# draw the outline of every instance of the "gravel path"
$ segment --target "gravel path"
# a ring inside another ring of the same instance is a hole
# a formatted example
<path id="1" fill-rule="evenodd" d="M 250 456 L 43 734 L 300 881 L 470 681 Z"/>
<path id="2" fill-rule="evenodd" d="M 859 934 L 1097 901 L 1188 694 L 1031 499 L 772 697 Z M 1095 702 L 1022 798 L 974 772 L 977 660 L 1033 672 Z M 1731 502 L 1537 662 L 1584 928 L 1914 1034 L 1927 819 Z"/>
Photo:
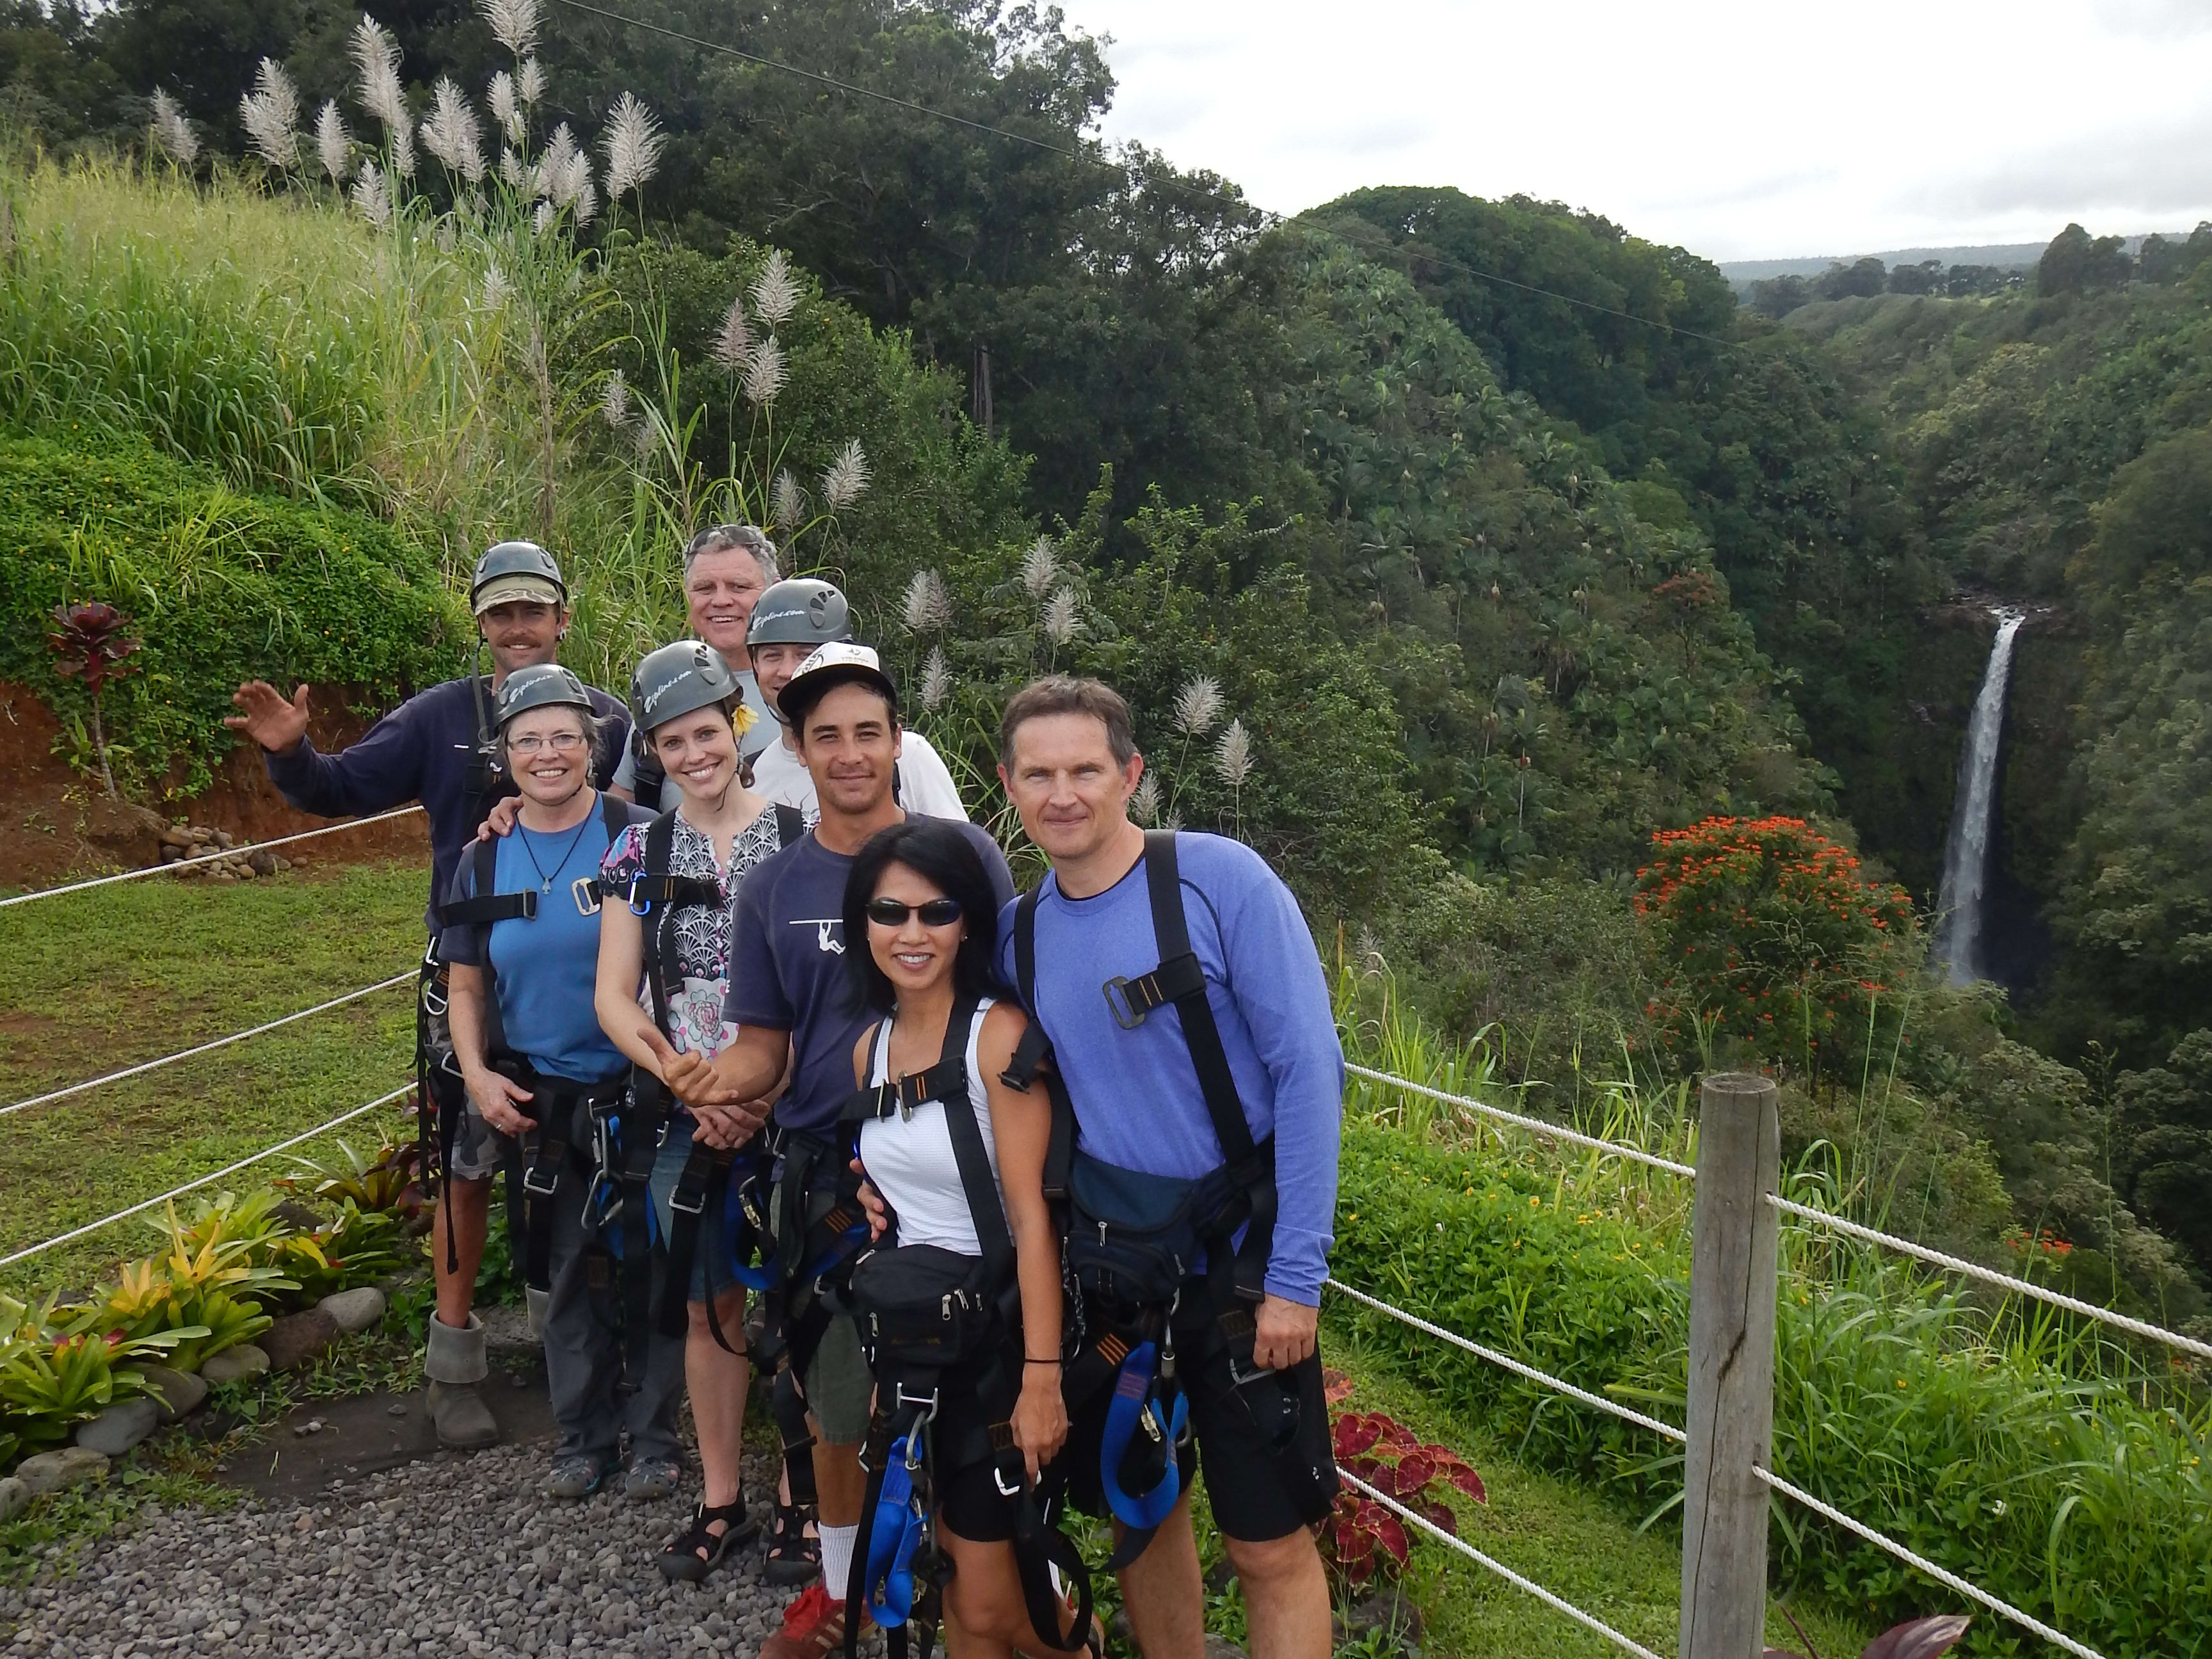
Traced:
<path id="1" fill-rule="evenodd" d="M 331 1659 L 380 1659 L 396 1655 L 592 1655 L 594 1659 L 702 1653 L 754 1655 L 793 1592 L 762 1582 L 757 1547 L 737 1548 L 703 1586 L 665 1583 L 653 1558 L 689 1516 L 696 1488 L 663 1504 L 635 1503 L 611 1492 L 574 1504 L 543 1497 L 547 1449 L 534 1445 L 436 1457 L 386 1474 L 337 1484 L 313 1504 L 246 1504 L 231 1512 L 145 1510 L 131 1529 L 93 1547 L 72 1576 L 0 1593 L 0 1659 L 72 1656 L 281 1654 Z M 767 1459 L 747 1462 L 746 1486 L 763 1518 L 775 1475 Z"/>

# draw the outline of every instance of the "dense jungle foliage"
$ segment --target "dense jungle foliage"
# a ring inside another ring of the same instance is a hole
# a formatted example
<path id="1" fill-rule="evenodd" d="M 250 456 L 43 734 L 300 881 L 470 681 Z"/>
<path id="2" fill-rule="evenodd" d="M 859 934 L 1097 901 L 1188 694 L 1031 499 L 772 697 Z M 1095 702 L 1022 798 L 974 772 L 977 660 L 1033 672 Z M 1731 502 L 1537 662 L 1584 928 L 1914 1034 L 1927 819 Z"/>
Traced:
<path id="1" fill-rule="evenodd" d="M 991 781 L 996 707 L 1041 670 L 1098 672 L 1130 691 L 1152 771 L 1146 817 L 1241 833 L 1283 866 L 1336 962 L 1376 969 L 1454 1044 L 1450 1075 L 1588 1121 L 1740 1060 L 1780 1075 L 1791 1168 L 1854 1213 L 2173 1324 L 2203 1320 L 2212 1163 L 2212 849 L 2205 830 L 2212 623 L 2212 231 L 2139 252 L 2069 227 L 2031 280 L 1852 266 L 1740 307 L 1712 264 L 1561 204 L 1389 187 L 1268 223 L 1225 182 L 1096 138 L 1114 86 L 1100 48 L 1051 13 L 964 0 L 830 0 L 747 10 L 635 0 L 633 15 L 1002 128 L 962 127 L 555 5 L 526 58 L 465 3 L 386 5 L 402 99 L 438 152 L 411 158 L 356 95 L 358 15 L 303 4 L 0 3 L 0 671 L 48 699 L 83 764 L 85 695 L 40 647 L 55 604 L 101 599 L 128 611 L 146 648 L 109 710 L 119 776 L 145 799 L 190 793 L 230 741 L 211 716 L 244 672 L 342 684 L 371 702 L 458 670 L 469 647 L 452 589 L 483 544 L 526 532 L 562 553 L 580 596 L 569 659 L 606 685 L 681 626 L 674 550 L 708 517 L 769 524 L 795 568 L 837 575 L 982 811 L 1017 840 Z M 1919 969 L 1960 742 L 1996 599 L 2033 605 L 2011 719 L 1997 890 L 2012 993 L 1936 988 Z M 270 95 L 264 54 L 338 124 L 274 159 L 240 127 L 240 94 Z M 662 123 L 659 153 L 588 198 L 550 175 L 614 157 L 624 93 Z M 448 102 L 524 80 L 536 61 L 545 87 L 462 142 Z M 1863 1571 L 1807 1547 L 1803 1570 L 1857 1597 Z M 1989 1369 L 1941 1335 L 1915 1364 Z M 1482 1200 L 1451 1224 L 1501 1250 Z M 1674 1359 L 1653 1348 L 1631 1368 L 1657 1389 Z M 1390 1165 L 1355 1157 L 1354 1206 Z M 1843 1341 L 1819 1312 L 1790 1340 Z M 1375 1061 L 1441 1077 L 1431 1052 Z"/>

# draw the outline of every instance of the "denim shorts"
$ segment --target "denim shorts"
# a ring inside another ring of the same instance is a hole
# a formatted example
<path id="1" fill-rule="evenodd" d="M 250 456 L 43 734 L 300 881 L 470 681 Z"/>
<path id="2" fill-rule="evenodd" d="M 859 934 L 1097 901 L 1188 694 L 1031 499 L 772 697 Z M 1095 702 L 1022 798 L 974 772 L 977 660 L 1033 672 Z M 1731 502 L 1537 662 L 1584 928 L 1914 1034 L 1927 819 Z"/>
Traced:
<path id="1" fill-rule="evenodd" d="M 732 1246 L 742 1230 L 742 1211 L 738 1182 L 726 1182 L 719 1202 L 710 1201 L 700 1216 L 688 1290 L 689 1301 L 704 1304 L 711 1292 L 717 1297 L 738 1283 L 733 1270 Z M 672 1199 L 694 1144 L 695 1121 L 688 1113 L 679 1112 L 672 1116 L 650 1176 L 650 1192 L 657 1239 L 664 1243 L 672 1236 L 674 1218 Z"/>

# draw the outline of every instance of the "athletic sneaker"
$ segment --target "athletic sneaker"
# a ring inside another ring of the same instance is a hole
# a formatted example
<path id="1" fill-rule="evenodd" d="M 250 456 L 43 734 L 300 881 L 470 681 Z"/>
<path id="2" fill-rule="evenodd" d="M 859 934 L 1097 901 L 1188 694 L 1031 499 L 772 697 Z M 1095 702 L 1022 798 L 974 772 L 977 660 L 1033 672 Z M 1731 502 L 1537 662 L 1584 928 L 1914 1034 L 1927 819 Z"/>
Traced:
<path id="1" fill-rule="evenodd" d="M 842 1599 L 833 1598 L 825 1586 L 817 1580 L 786 1608 L 781 1631 L 766 1639 L 758 1659 L 822 1659 L 843 1645 L 845 1633 L 844 1605 Z M 865 1623 L 872 1623 L 864 1608 L 862 1616 Z"/>

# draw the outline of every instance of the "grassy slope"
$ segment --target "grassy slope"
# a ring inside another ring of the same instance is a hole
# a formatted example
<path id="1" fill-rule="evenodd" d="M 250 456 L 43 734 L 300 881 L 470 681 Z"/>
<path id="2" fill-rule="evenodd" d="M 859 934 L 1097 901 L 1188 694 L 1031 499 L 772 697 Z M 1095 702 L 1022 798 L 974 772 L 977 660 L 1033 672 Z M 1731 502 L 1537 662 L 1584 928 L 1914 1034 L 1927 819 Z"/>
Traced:
<path id="1" fill-rule="evenodd" d="M 425 878 L 414 864 L 374 864 L 228 886 L 157 878 L 0 911 L 0 1103 L 13 1102 L 255 1025 L 410 969 L 420 957 Z M 157 1194 L 401 1086 L 412 1064 L 412 1003 L 407 988 L 398 987 L 230 1048 L 0 1120 L 0 1255 Z M 82 1282 L 120 1255 L 148 1247 L 146 1225 L 134 1220 L 0 1272 L 0 1288 L 21 1296 L 35 1287 Z M 403 1122 L 395 1109 L 337 1131 L 358 1146 Z M 261 1167 L 274 1175 L 288 1166 L 282 1157 Z"/>

